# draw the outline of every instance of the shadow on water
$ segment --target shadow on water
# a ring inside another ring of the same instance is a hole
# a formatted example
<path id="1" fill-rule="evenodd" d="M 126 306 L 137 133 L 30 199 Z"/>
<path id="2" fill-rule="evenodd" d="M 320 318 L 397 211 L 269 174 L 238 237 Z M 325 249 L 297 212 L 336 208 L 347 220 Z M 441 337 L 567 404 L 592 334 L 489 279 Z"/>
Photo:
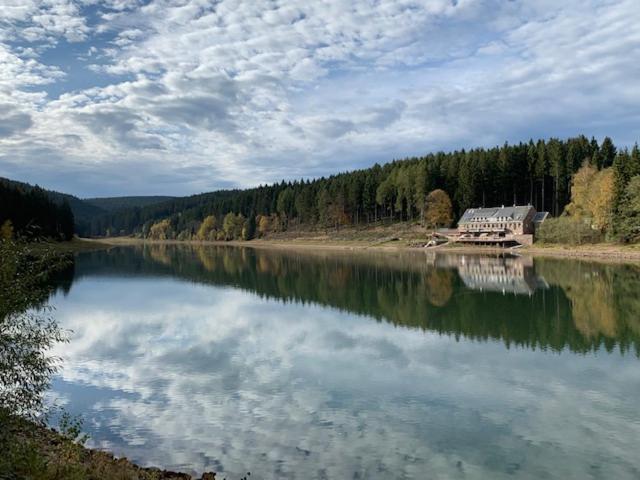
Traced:
<path id="1" fill-rule="evenodd" d="M 544 259 L 506 255 L 490 256 L 447 254 L 428 252 L 406 253 L 326 252 L 293 251 L 211 246 L 147 245 L 84 253 L 78 257 L 75 267 L 60 284 L 65 292 L 69 292 L 71 274 L 77 279 L 86 276 L 107 276 L 176 277 L 199 283 L 241 289 L 266 298 L 289 302 L 318 304 L 366 316 L 396 325 L 481 341 L 500 340 L 508 347 L 514 345 L 535 349 L 569 350 L 584 353 L 601 349 L 640 352 L 640 269 L 632 265 L 612 265 L 572 260 Z"/>

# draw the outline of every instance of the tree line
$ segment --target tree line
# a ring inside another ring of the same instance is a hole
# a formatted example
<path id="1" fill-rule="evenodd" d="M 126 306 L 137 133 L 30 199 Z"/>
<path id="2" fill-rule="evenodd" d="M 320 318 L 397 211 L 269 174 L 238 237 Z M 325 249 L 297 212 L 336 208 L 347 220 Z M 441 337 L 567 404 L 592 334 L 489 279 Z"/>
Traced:
<path id="1" fill-rule="evenodd" d="M 52 200 L 45 190 L 38 187 L 23 188 L 17 184 L 13 184 L 6 182 L 0 182 L 0 239 L 9 239 L 17 237 L 29 240 L 40 238 L 47 238 L 57 240 L 71 240 L 74 234 L 74 216 L 68 202 L 65 198 L 59 203 Z"/>
<path id="2" fill-rule="evenodd" d="M 636 144 L 630 153 L 626 150 L 617 153 L 611 166 L 605 167 L 585 161 L 578 171 L 571 178 L 571 197 L 561 216 L 545 221 L 537 233 L 538 239 L 555 243 L 567 243 L 571 244 L 590 243 L 606 240 L 615 240 L 625 242 L 640 242 L 640 152 Z"/>
<path id="3" fill-rule="evenodd" d="M 608 136 L 599 144 L 595 138 L 589 139 L 582 135 L 564 140 L 554 138 L 510 145 L 433 153 L 422 157 L 414 157 L 318 179 L 284 182 L 248 189 L 226 190 L 180 198 L 154 205 L 128 209 L 94 218 L 85 234 L 95 236 L 125 234 L 149 235 L 154 224 L 167 220 L 166 231 L 175 238 L 196 238 L 203 220 L 211 215 L 221 226 L 228 213 L 254 219 L 259 234 L 261 221 L 275 232 L 299 227 L 328 228 L 384 222 L 424 220 L 429 193 L 440 189 L 450 197 L 453 218 L 458 218 L 466 208 L 474 207 L 519 204 L 531 204 L 539 211 L 549 211 L 554 216 L 560 216 L 571 201 L 573 176 L 585 163 L 597 171 L 613 168 L 616 173 L 616 199 L 624 199 L 626 186 L 636 173 L 639 160 L 638 148 L 618 150 Z M 616 213 L 623 214 L 623 205 L 617 200 Z M 241 228 L 236 230 L 236 238 L 241 238 Z"/>

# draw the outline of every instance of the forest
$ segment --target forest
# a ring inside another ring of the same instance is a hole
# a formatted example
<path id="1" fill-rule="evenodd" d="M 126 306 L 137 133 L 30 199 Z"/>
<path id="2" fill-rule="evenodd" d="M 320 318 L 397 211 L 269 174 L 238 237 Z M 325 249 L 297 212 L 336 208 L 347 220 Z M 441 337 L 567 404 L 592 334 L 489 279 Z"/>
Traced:
<path id="1" fill-rule="evenodd" d="M 607 221 L 601 226 L 586 222 L 574 223 L 578 230 L 596 230 L 598 239 L 606 237 L 627 241 L 639 240 L 640 232 L 637 227 L 640 221 L 640 178 L 640 152 L 637 145 L 630 150 L 617 148 L 608 136 L 600 143 L 583 135 L 565 140 L 554 138 L 510 145 L 433 153 L 312 180 L 282 182 L 248 189 L 226 190 L 178 198 L 148 206 L 124 209 L 95 217 L 81 234 L 93 236 L 134 235 L 159 239 L 244 239 L 293 228 L 334 228 L 401 221 L 424 221 L 430 191 L 443 190 L 450 199 L 452 221 L 469 207 L 521 204 L 531 204 L 539 211 L 549 211 L 553 217 L 570 215 L 566 208 L 573 203 L 573 218 L 594 216 L 591 204 L 604 202 Z M 577 172 L 582 168 L 589 170 L 582 178 L 585 188 L 607 186 L 608 192 L 603 198 L 574 198 L 573 185 Z M 550 222 L 546 232 L 549 240 L 566 226 L 561 222 Z"/>
<path id="2" fill-rule="evenodd" d="M 0 182 L 0 239 L 6 239 L 19 238 L 27 240 L 41 239 L 45 238 L 56 240 L 71 240 L 74 234 L 74 216 L 68 200 L 64 198 L 59 202 L 54 201 L 46 191 L 37 187 L 24 188 L 18 183 Z"/>

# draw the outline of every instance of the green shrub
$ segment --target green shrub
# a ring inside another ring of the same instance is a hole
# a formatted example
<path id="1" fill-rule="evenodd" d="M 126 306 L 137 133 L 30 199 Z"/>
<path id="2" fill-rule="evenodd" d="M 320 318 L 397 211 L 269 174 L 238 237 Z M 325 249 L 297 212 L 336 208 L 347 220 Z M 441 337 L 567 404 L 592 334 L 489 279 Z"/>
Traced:
<path id="1" fill-rule="evenodd" d="M 555 218 L 550 218 L 543 222 L 536 232 L 536 239 L 541 242 L 576 245 L 601 242 L 604 239 L 602 233 L 592 228 L 589 220 L 566 216 L 562 216 Z"/>

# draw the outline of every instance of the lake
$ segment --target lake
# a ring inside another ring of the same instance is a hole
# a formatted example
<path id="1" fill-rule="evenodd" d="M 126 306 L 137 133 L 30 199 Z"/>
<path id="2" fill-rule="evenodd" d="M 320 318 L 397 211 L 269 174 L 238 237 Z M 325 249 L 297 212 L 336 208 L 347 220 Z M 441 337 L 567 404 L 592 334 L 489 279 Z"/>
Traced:
<path id="1" fill-rule="evenodd" d="M 59 279 L 60 287 L 51 300 L 61 327 L 72 330 L 71 341 L 55 349 L 65 362 L 53 381 L 50 400 L 83 417 L 92 448 L 103 448 L 144 465 L 193 472 L 213 470 L 230 480 L 251 472 L 251 479 L 429 479 L 572 478 L 633 479 L 640 477 L 640 267 L 524 257 L 412 253 L 321 252 L 210 246 L 148 245 L 77 254 L 73 269 Z"/>

